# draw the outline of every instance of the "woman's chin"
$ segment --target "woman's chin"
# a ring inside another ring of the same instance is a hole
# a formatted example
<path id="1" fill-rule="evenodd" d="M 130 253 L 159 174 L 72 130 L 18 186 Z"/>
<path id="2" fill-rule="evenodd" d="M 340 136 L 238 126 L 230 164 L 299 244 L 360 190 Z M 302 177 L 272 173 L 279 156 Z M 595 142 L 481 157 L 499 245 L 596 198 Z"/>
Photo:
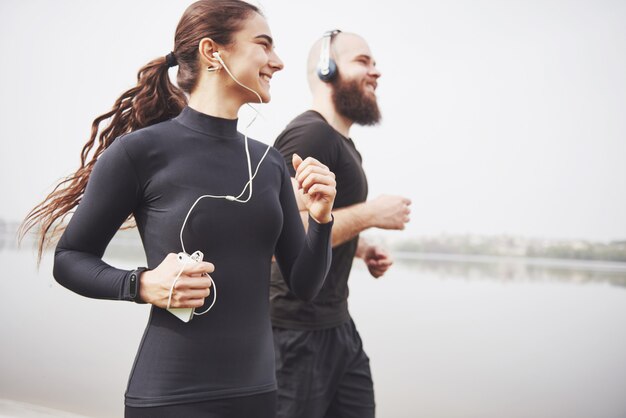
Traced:
<path id="1" fill-rule="evenodd" d="M 269 91 L 269 89 L 260 89 L 256 91 L 258 91 L 259 95 L 261 98 L 263 103 L 268 103 L 271 99 L 271 95 Z M 254 99 L 249 102 L 251 103 L 259 103 L 259 99 L 255 95 Z"/>

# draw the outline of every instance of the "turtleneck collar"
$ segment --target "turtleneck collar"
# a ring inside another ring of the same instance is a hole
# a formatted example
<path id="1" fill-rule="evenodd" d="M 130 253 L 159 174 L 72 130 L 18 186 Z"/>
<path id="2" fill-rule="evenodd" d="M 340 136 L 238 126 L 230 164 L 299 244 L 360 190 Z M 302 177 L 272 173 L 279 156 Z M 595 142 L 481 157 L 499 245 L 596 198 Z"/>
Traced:
<path id="1" fill-rule="evenodd" d="M 230 138 L 238 137 L 237 126 L 238 119 L 226 119 L 205 114 L 186 106 L 174 120 L 183 125 L 193 130 L 206 135 Z"/>

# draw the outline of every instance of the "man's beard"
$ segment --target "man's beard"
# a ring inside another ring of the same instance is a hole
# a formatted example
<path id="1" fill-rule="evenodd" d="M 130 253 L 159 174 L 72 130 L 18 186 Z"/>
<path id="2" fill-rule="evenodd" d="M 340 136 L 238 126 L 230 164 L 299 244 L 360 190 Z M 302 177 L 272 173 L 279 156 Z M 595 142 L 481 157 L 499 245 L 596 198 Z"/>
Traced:
<path id="1" fill-rule="evenodd" d="M 381 114 L 377 104 L 376 96 L 365 92 L 361 84 L 356 80 L 343 80 L 340 73 L 337 76 L 332 82 L 333 88 L 332 99 L 338 113 L 347 118 L 360 125 L 375 125 L 379 123 L 381 119 Z"/>

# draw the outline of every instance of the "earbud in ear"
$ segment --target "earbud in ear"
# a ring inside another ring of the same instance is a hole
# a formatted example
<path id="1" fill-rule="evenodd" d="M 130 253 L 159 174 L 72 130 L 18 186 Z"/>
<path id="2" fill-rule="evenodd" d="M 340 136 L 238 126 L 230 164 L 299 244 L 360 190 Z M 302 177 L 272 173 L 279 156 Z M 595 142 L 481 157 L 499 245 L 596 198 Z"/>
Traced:
<path id="1" fill-rule="evenodd" d="M 219 61 L 220 63 L 224 64 L 219 52 L 217 51 L 212 53 L 213 57 Z"/>
<path id="2" fill-rule="evenodd" d="M 225 65 L 218 51 L 216 51 L 212 53 L 212 56 L 216 59 L 223 65 Z M 220 67 L 218 66 L 216 67 L 207 67 L 207 69 L 209 72 L 213 72 L 217 71 Z"/>

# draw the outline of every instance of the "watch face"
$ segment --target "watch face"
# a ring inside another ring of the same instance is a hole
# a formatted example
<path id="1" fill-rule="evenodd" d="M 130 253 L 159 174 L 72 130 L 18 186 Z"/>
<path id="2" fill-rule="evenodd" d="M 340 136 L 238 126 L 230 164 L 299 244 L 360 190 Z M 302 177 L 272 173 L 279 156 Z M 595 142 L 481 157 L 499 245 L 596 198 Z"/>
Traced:
<path id="1" fill-rule="evenodd" d="M 129 291 L 131 298 L 135 299 L 137 295 L 137 274 L 138 273 L 134 272 L 130 274 L 130 287 Z"/>
<path id="2" fill-rule="evenodd" d="M 139 291 L 140 285 L 139 278 L 141 274 L 149 268 L 144 267 L 140 267 L 130 272 L 127 288 L 128 292 L 124 300 L 128 300 L 133 301 L 139 303 L 145 303 L 139 299 Z"/>

